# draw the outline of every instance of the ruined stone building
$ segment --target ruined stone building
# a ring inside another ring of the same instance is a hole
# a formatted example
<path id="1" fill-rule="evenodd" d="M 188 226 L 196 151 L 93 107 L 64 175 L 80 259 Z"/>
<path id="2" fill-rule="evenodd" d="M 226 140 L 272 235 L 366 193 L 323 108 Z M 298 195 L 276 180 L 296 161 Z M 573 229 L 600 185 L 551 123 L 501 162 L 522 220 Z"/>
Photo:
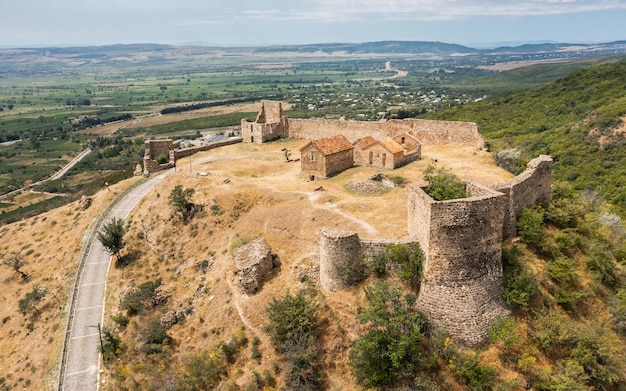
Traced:
<path id="1" fill-rule="evenodd" d="M 516 234 L 516 217 L 518 212 L 539 202 L 548 202 L 550 198 L 550 186 L 552 171 L 552 158 L 543 155 L 530 161 L 525 172 L 509 181 L 490 187 L 472 183 L 467 183 L 468 198 L 443 201 L 435 201 L 420 187 L 415 185 L 410 188 L 408 200 L 407 228 L 408 236 L 399 241 L 379 239 L 374 241 L 360 239 L 356 233 L 324 229 L 320 233 L 320 281 L 323 288 L 331 292 L 348 288 L 368 275 L 367 260 L 384 252 L 386 244 L 418 242 L 425 254 L 424 273 L 416 307 L 423 312 L 431 325 L 444 329 L 456 340 L 469 346 L 479 346 L 487 340 L 489 331 L 499 317 L 507 316 L 510 312 L 503 299 L 503 275 L 501 255 L 503 240 Z M 346 280 L 345 275 L 355 276 L 353 280 Z"/>
<path id="2" fill-rule="evenodd" d="M 283 115 L 282 102 L 262 101 L 262 105 L 254 123 L 244 118 L 241 122 L 241 127 L 243 142 L 260 144 L 264 142 L 283 137 L 288 137 L 288 119 Z"/>
<path id="3" fill-rule="evenodd" d="M 302 174 L 312 180 L 320 178 L 327 178 L 337 174 L 353 166 L 354 159 L 353 146 L 343 135 L 337 135 L 335 136 L 311 141 L 306 144 L 300 149 L 301 155 L 301 170 Z"/>

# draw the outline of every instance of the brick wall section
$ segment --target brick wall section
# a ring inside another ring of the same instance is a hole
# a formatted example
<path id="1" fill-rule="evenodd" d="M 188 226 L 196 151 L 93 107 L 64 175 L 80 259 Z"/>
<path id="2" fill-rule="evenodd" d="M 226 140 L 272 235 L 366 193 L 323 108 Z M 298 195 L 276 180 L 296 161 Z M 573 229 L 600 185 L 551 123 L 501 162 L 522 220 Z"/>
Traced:
<path id="1" fill-rule="evenodd" d="M 409 232 L 416 237 L 426 256 L 423 281 L 418 297 L 417 306 L 432 324 L 443 328 L 455 339 L 469 346 L 476 346 L 485 342 L 490 328 L 499 316 L 506 316 L 509 312 L 503 299 L 501 252 L 502 246 L 502 227 L 507 203 L 505 195 L 483 186 L 471 183 L 466 186 L 471 198 L 443 201 L 435 201 L 418 186 L 412 186 L 410 207 L 415 209 L 409 213 Z"/>
<path id="2" fill-rule="evenodd" d="M 352 142 L 367 136 L 371 136 L 377 139 L 383 139 L 405 133 L 411 133 L 421 144 L 438 145 L 445 144 L 473 146 L 479 148 L 484 148 L 484 138 L 478 133 L 478 127 L 475 123 L 410 119 L 374 122 L 334 120 L 318 119 L 314 120 L 296 119 L 288 119 L 288 133 L 291 138 L 312 140 L 342 134 Z"/>
<path id="3" fill-rule="evenodd" d="M 493 186 L 494 189 L 507 195 L 508 201 L 507 209 L 503 227 L 503 235 L 505 239 L 517 235 L 517 215 L 525 208 L 531 207 L 540 202 L 549 202 L 551 198 L 552 158 L 546 155 L 541 155 L 529 162 L 526 169 L 523 173 L 504 183 Z"/>

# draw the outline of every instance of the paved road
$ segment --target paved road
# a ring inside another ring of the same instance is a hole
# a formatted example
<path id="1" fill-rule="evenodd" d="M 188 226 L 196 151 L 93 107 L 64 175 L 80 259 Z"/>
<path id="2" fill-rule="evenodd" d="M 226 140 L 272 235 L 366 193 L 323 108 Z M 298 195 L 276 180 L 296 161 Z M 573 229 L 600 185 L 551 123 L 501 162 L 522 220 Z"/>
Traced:
<path id="1" fill-rule="evenodd" d="M 97 239 L 97 233 L 100 229 L 101 224 L 95 228 L 87 244 L 87 256 L 83 258 L 83 270 L 77 277 L 73 300 L 73 305 L 70 309 L 68 328 L 66 333 L 65 348 L 59 375 L 59 390 L 76 391 L 89 391 L 98 389 L 99 343 L 98 324 L 102 324 L 107 275 L 111 258 Z M 164 172 L 148 180 L 114 202 L 113 206 L 101 222 L 106 222 L 114 217 L 125 218 L 135 206 L 139 200 L 174 170 Z"/>
<path id="2" fill-rule="evenodd" d="M 61 170 L 45 181 L 52 180 L 56 180 L 62 178 L 67 172 L 84 158 L 91 153 L 92 149 L 87 149 L 82 152 L 75 158 L 69 163 L 61 169 Z"/>

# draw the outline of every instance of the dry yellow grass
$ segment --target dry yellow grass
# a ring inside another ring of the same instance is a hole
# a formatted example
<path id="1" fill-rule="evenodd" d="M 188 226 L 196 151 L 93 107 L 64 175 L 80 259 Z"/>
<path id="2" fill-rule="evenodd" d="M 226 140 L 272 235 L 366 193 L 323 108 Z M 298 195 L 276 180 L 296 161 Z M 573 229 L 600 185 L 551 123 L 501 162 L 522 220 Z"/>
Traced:
<path id="1" fill-rule="evenodd" d="M 27 263 L 23 269 L 31 278 L 25 282 L 9 267 L 0 264 L 0 281 L 2 285 L 0 300 L 0 377 L 5 379 L 5 383 L 17 389 L 48 390 L 56 389 L 60 356 L 67 319 L 68 302 L 73 284 L 84 234 L 92 221 L 118 193 L 138 179 L 130 179 L 94 196 L 93 205 L 85 211 L 80 211 L 75 203 L 50 211 L 29 219 L 0 227 L 0 243 L 2 256 L 15 251 L 22 254 Z M 18 310 L 18 301 L 37 286 L 47 290 L 47 295 L 37 307 L 41 314 L 34 313 L 24 316 Z"/>
<path id="2" fill-rule="evenodd" d="M 111 324 L 110 315 L 117 313 L 121 293 L 130 286 L 161 277 L 164 287 L 173 294 L 166 308 L 192 307 L 193 311 L 183 324 L 175 325 L 170 331 L 177 344 L 173 363 L 237 334 L 243 327 L 248 338 L 259 337 L 262 361 L 249 360 L 249 347 L 231 374 L 241 385 L 252 370 L 270 369 L 277 358 L 262 330 L 267 321 L 265 307 L 271 299 L 315 284 L 318 251 L 316 234 L 323 226 L 357 231 L 364 238 L 384 237 L 395 238 L 406 235 L 406 206 L 408 186 L 397 188 L 381 195 L 369 196 L 350 193 L 343 187 L 347 182 L 368 177 L 381 171 L 373 168 L 356 167 L 328 180 L 311 182 L 299 176 L 300 162 L 284 162 L 283 147 L 293 150 L 292 159 L 299 158 L 298 150 L 306 141 L 287 141 L 262 145 L 242 144 L 225 147 L 180 160 L 176 172 L 145 197 L 127 219 L 129 226 L 125 251 L 139 254 L 133 264 L 124 269 L 110 268 L 105 323 Z M 28 261 L 25 271 L 32 275 L 31 281 L 24 283 L 6 266 L 0 267 L 3 286 L 0 329 L 0 367 L 7 384 L 34 389 L 52 390 L 55 386 L 69 297 L 84 233 L 93 219 L 118 193 L 138 179 L 132 178 L 99 193 L 90 209 L 80 212 L 74 204 L 0 228 L 2 252 L 23 251 Z M 338 293 L 319 293 L 320 314 L 327 331 L 322 339 L 330 389 L 354 389 L 347 362 L 348 344 L 359 335 L 359 325 L 353 320 L 363 300 L 361 287 Z M 465 180 L 474 180 L 487 185 L 509 179 L 510 175 L 494 165 L 489 153 L 456 146 L 424 146 L 424 159 L 385 174 L 404 177 L 407 184 L 422 183 L 421 171 L 435 158 Z M 232 244 L 244 237 L 250 239 L 263 235 L 281 262 L 281 267 L 255 296 L 245 296 L 238 288 L 230 253 Z M 206 205 L 204 212 L 185 225 L 175 222 L 166 198 L 177 183 L 195 189 L 194 201 Z M 17 311 L 19 299 L 37 284 L 50 292 L 40 307 L 41 315 L 24 317 Z M 215 264 L 205 275 L 196 269 L 195 262 L 213 257 Z M 132 322 L 125 333 L 126 343 L 135 344 Z M 103 379 L 110 385 L 111 368 L 104 368 Z M 214 216 L 210 205 L 218 205 L 223 214 Z M 31 332 L 27 328 L 29 324 L 35 325 Z M 324 190 L 314 191 L 320 185 Z"/>
<path id="3" fill-rule="evenodd" d="M 120 299 L 126 287 L 161 277 L 165 288 L 173 294 L 167 308 L 191 305 L 194 311 L 183 324 L 174 326 L 170 331 L 177 343 L 178 360 L 236 335 L 242 327 L 250 340 L 256 335 L 261 341 L 262 362 L 244 359 L 230 372 L 242 386 L 248 372 L 269 370 L 276 357 L 262 329 L 267 322 L 265 308 L 271 298 L 308 287 L 317 277 L 317 233 L 323 226 L 357 231 L 364 238 L 398 238 L 406 235 L 406 207 L 408 186 L 397 188 L 381 195 L 369 196 L 350 193 L 343 187 L 347 182 L 368 177 L 381 171 L 374 168 L 356 167 L 328 180 L 311 182 L 299 176 L 299 161 L 285 162 L 282 148 L 292 149 L 292 159 L 299 158 L 298 150 L 306 141 L 287 141 L 262 145 L 240 144 L 196 155 L 179 161 L 177 171 L 161 183 L 160 187 L 144 198 L 128 219 L 131 228 L 128 234 L 129 250 L 142 254 L 135 264 L 123 269 L 111 269 L 107 295 L 107 314 L 117 314 Z M 347 292 L 318 294 L 321 318 L 327 328 L 322 339 L 329 385 L 333 389 L 354 389 L 347 362 L 348 346 L 360 333 L 354 317 L 362 300 L 362 288 L 356 287 Z M 445 164 L 465 180 L 480 178 L 480 182 L 489 185 L 509 178 L 510 174 L 494 166 L 489 154 L 470 148 L 426 146 L 424 150 L 425 159 L 385 174 L 402 176 L 410 183 L 422 183 L 421 171 L 436 157 L 440 166 Z M 281 267 L 256 295 L 248 296 L 242 293 L 237 284 L 231 253 L 232 245 L 243 238 L 250 239 L 261 236 L 265 238 L 281 262 Z M 205 204 L 205 212 L 186 225 L 176 222 L 166 200 L 172 188 L 178 184 L 195 189 L 194 202 Z M 204 275 L 195 268 L 197 261 L 215 258 L 214 266 Z M 130 345 L 135 344 L 132 325 L 125 333 Z M 213 216 L 211 205 L 217 205 L 224 214 Z M 323 190 L 315 191 L 321 185 Z"/>

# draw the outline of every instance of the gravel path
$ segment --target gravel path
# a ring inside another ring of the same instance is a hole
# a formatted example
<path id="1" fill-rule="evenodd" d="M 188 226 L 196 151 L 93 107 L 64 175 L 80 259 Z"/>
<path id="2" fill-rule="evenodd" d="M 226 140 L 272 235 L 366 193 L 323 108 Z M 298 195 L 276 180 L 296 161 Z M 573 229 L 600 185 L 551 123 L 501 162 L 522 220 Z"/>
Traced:
<path id="1" fill-rule="evenodd" d="M 103 224 L 114 217 L 125 219 L 141 198 L 174 170 L 168 170 L 153 177 L 115 200 L 91 233 L 87 245 L 88 249 L 83 257 L 76 279 L 69 317 L 59 375 L 59 390 L 78 391 L 89 391 L 98 389 L 98 372 L 100 355 L 98 350 L 99 340 L 99 332 L 98 327 L 103 323 L 106 280 L 112 256 L 105 251 L 97 237 L 97 233 Z"/>

